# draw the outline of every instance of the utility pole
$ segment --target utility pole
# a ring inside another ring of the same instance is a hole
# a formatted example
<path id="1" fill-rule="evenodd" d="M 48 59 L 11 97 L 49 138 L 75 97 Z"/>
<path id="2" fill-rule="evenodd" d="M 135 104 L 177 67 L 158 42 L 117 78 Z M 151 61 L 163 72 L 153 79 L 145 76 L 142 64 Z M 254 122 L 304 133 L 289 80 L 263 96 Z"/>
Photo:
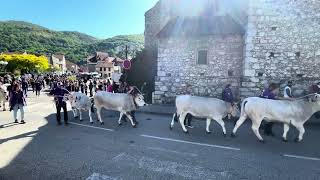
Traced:
<path id="1" fill-rule="evenodd" d="M 126 45 L 125 48 L 125 57 L 127 61 L 128 58 L 128 45 Z M 125 73 L 125 82 L 127 82 L 127 78 L 128 70 L 125 69 L 124 71 Z"/>

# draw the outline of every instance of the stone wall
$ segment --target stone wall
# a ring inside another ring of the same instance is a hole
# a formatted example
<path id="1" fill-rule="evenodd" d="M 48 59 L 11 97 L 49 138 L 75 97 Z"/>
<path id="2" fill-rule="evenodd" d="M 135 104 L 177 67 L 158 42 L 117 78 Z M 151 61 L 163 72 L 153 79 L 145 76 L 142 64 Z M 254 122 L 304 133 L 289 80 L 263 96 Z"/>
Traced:
<path id="1" fill-rule="evenodd" d="M 192 94 L 202 96 L 221 97 L 221 93 L 225 85 L 231 83 L 236 94 L 240 84 L 240 78 L 242 74 L 243 50 L 243 39 L 241 35 L 230 35 L 228 36 L 215 36 L 193 39 L 180 39 L 182 38 L 161 39 L 159 43 L 158 56 L 158 71 L 155 84 L 154 103 L 173 103 L 175 96 L 181 94 L 187 93 L 189 84 L 191 89 Z M 197 65 L 197 58 L 198 50 L 208 50 L 208 65 Z M 232 75 L 228 74 L 228 71 L 232 71 Z"/>
<path id="2" fill-rule="evenodd" d="M 262 89 L 270 82 L 279 82 L 283 84 L 290 79 L 295 81 L 298 89 L 305 88 L 318 79 L 320 80 L 320 74 L 318 70 L 320 66 L 320 1 L 305 1 L 285 0 L 251 0 L 248 10 L 248 20 L 247 31 L 245 39 L 245 48 L 244 75 L 242 85 L 240 89 L 242 96 L 253 96 L 259 94 Z"/>

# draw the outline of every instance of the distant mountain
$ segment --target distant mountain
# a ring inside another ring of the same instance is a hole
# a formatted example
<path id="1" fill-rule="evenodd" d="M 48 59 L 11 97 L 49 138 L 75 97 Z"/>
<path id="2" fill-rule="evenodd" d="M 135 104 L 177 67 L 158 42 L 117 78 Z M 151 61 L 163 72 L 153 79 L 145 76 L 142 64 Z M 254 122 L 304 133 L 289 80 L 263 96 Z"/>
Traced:
<path id="1" fill-rule="evenodd" d="M 0 21 L 0 52 L 24 52 L 36 54 L 56 54 L 61 53 L 65 54 L 67 59 L 76 62 L 83 60 L 89 55 L 97 51 L 107 52 L 111 55 L 123 58 L 125 57 L 125 45 L 129 45 L 129 56 L 134 56 L 135 52 L 140 50 L 143 48 L 144 40 L 144 35 L 125 35 L 117 36 L 103 40 L 100 40 L 96 38 L 80 32 L 58 31 L 54 31 L 41 26 L 26 22 L 20 21 Z"/>

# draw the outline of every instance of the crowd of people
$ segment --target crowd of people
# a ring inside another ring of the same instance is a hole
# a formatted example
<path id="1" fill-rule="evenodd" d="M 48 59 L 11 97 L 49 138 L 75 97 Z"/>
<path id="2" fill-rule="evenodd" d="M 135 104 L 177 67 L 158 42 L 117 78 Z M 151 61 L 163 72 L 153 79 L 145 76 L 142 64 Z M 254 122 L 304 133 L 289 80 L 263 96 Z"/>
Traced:
<path id="1" fill-rule="evenodd" d="M 24 116 L 24 107 L 27 103 L 26 99 L 28 96 L 28 90 L 32 89 L 32 92 L 35 93 L 36 97 L 40 96 L 41 90 L 45 88 L 50 89 L 49 95 L 54 96 L 54 100 L 56 105 L 57 115 L 57 121 L 60 126 L 61 123 L 61 117 L 60 113 L 62 108 L 64 112 L 64 118 L 65 124 L 68 124 L 68 119 L 66 101 L 66 96 L 71 92 L 81 92 L 91 97 L 98 91 L 105 91 L 113 93 L 127 93 L 132 94 L 135 89 L 122 79 L 117 83 L 113 82 L 108 79 L 98 79 L 86 77 L 77 76 L 57 75 L 51 75 L 47 74 L 41 75 L 30 74 L 26 74 L 17 78 L 9 75 L 9 74 L 3 77 L 0 77 L 0 85 L 6 84 L 7 98 L 9 103 L 10 111 L 14 111 L 13 112 L 14 123 L 19 123 L 17 114 L 20 109 L 20 123 L 25 123 Z"/>
<path id="2" fill-rule="evenodd" d="M 118 83 L 110 81 L 109 79 L 99 79 L 76 76 L 56 75 L 40 75 L 26 74 L 18 78 L 13 78 L 10 74 L 0 78 L 0 84 L 9 84 L 7 88 L 10 111 L 13 111 L 14 122 L 19 123 L 17 115 L 19 109 L 21 116 L 20 123 L 25 123 L 24 118 L 24 107 L 26 104 L 26 98 L 28 95 L 28 89 L 32 88 L 32 92 L 37 96 L 40 96 L 41 90 L 46 87 L 50 89 L 50 95 L 53 95 L 55 101 L 57 113 L 57 121 L 60 126 L 61 122 L 61 117 L 60 113 L 62 108 L 64 111 L 64 118 L 65 124 L 68 124 L 68 117 L 65 96 L 71 92 L 81 92 L 91 97 L 98 91 L 105 91 L 115 93 L 133 93 L 134 88 L 128 85 L 128 83 L 120 79 Z M 268 87 L 263 90 L 260 96 L 260 98 L 286 100 L 294 100 L 292 93 L 293 81 L 288 81 L 280 98 L 279 93 L 280 85 L 272 82 Z M 221 99 L 232 104 L 235 103 L 235 98 L 230 84 L 227 84 L 222 92 Z M 273 135 L 272 130 L 273 123 L 267 123 L 264 128 L 265 134 L 269 135 Z M 185 125 L 190 128 L 194 127 L 191 124 L 192 116 L 188 114 L 185 120 Z M 320 84 L 311 86 L 311 93 L 319 92 L 320 88 Z M 191 94 L 191 91 L 186 90 Z M 230 116 L 228 116 L 229 120 Z"/>

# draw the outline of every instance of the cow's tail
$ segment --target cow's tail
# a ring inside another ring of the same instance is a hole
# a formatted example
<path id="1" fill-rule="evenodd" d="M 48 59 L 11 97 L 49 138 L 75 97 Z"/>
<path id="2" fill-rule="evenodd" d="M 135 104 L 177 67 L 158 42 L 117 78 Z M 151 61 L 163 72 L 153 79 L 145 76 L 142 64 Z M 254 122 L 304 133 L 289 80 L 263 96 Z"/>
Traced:
<path id="1" fill-rule="evenodd" d="M 91 108 L 90 109 L 92 113 L 96 112 L 94 110 L 94 98 L 90 98 L 91 104 Z"/>
<path id="2" fill-rule="evenodd" d="M 246 116 L 245 109 L 245 107 L 248 101 L 246 98 L 241 104 L 241 110 L 240 117 Z"/>

